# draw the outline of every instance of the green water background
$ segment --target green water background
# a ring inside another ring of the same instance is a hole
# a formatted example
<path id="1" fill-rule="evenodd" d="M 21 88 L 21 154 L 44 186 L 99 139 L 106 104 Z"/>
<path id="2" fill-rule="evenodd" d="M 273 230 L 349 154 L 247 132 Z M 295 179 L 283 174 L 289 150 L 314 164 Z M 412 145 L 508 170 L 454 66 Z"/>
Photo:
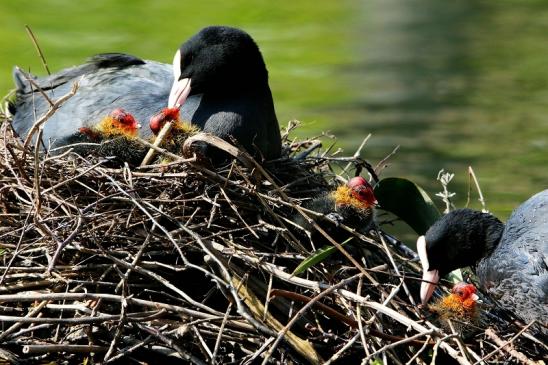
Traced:
<path id="1" fill-rule="evenodd" d="M 268 66 L 278 117 L 282 125 L 293 119 L 300 119 L 305 126 L 296 133 L 311 136 L 328 129 L 338 136 L 337 145 L 351 155 L 368 132 L 374 134 L 361 155 L 375 164 L 400 144 L 400 151 L 391 158 L 382 176 L 400 176 L 409 178 L 424 186 L 432 196 L 440 189 L 435 177 L 442 167 L 457 174 L 449 189 L 455 192 L 457 206 L 465 204 L 468 179 L 466 172 L 468 164 L 474 167 L 491 211 L 505 220 L 514 207 L 534 193 L 548 187 L 548 2 L 512 0 L 483 1 L 393 0 L 347 1 L 320 0 L 264 1 L 178 1 L 118 0 L 76 1 L 72 0 L 30 1 L 0 1 L 0 95 L 12 88 L 11 69 L 16 64 L 41 76 L 45 72 L 24 27 L 28 23 L 34 30 L 52 71 L 81 63 L 95 53 L 118 51 L 169 63 L 178 45 L 205 25 L 222 24 L 240 27 L 251 33 L 260 46 Z M 480 207 L 475 199 L 472 207 Z"/>

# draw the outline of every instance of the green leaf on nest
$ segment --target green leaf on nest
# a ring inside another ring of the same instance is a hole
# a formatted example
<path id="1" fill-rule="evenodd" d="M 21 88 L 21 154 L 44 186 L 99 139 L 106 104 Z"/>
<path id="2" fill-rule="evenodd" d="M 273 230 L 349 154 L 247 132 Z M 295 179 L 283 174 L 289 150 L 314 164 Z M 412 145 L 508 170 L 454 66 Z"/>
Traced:
<path id="1" fill-rule="evenodd" d="M 298 266 L 293 272 L 292 275 L 298 275 L 305 271 L 309 268 L 322 261 L 338 250 L 337 247 L 329 245 L 331 246 L 325 246 L 321 248 L 316 251 L 310 256 L 302 261 Z M 354 238 L 350 237 L 340 245 L 344 245 Z"/>
<path id="2" fill-rule="evenodd" d="M 391 212 L 408 224 L 418 235 L 423 235 L 428 229 L 441 215 L 429 196 L 422 188 L 411 181 L 403 178 L 390 177 L 381 180 L 375 187 L 374 191 L 381 209 Z"/>

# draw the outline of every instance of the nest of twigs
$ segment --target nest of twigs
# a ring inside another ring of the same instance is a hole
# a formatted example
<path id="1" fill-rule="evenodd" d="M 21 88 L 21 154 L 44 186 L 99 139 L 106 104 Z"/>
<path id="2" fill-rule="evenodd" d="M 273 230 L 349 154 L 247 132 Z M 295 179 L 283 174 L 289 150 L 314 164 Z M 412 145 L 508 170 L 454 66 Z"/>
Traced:
<path id="1" fill-rule="evenodd" d="M 295 277 L 292 272 L 314 249 L 304 232 L 291 221 L 296 213 L 314 217 L 318 214 L 299 207 L 303 202 L 334 187 L 339 180 L 334 172 L 340 164 L 361 168 L 366 164 L 359 157 L 341 158 L 315 148 L 315 141 L 290 142 L 285 133 L 285 157 L 261 166 L 244 153 L 225 167 L 214 169 L 189 158 L 163 166 L 133 168 L 112 165 L 112 161 L 67 152 L 59 155 L 37 154 L 33 148 L 25 149 L 6 121 L 0 129 L 0 310 L 1 316 L 0 359 L 15 363 L 51 362 L 194 363 L 321 363 L 327 362 L 360 363 L 383 360 L 389 363 L 409 363 L 445 359 L 465 364 L 479 361 L 517 363 L 542 355 L 542 345 L 517 334 L 519 329 L 512 325 L 500 333 L 496 326 L 464 342 L 457 334 L 447 333 L 428 322 L 415 300 L 421 271 L 409 249 L 379 232 L 364 236 L 353 230 L 357 227 L 342 227 L 355 237 L 353 244 L 344 246 L 355 260 L 351 261 L 343 253 L 336 254 Z M 506 340 L 513 340 L 511 346 L 499 349 Z"/>

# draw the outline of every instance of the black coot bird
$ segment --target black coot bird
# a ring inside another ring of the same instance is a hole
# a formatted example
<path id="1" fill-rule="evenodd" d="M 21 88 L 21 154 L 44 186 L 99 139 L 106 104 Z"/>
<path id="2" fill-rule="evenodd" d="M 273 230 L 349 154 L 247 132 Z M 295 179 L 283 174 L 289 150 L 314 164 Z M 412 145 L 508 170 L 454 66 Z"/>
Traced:
<path id="1" fill-rule="evenodd" d="M 548 189 L 533 196 L 514 211 L 505 225 L 495 217 L 490 214 L 467 209 L 458 209 L 447 214 L 435 223 L 417 242 L 417 248 L 423 268 L 423 280 L 433 283 L 423 282 L 421 288 L 421 298 L 424 304 L 429 300 L 439 279 L 454 269 L 470 266 L 474 267 L 481 286 L 503 306 L 527 322 L 537 319 L 544 323 L 548 323 Z"/>
<path id="2" fill-rule="evenodd" d="M 69 144 L 80 128 L 91 128 L 114 109 L 122 108 L 143 124 L 139 133 L 142 138 L 149 138 L 152 134 L 146 120 L 170 104 L 180 106 L 182 119 L 190 121 L 205 131 L 226 139 L 231 136 L 251 153 L 269 159 L 279 157 L 281 148 L 280 133 L 268 80 L 268 73 L 258 46 L 246 32 L 235 28 L 220 26 L 211 26 L 203 29 L 183 44 L 177 52 L 172 66 L 152 61 L 145 61 L 133 56 L 122 54 L 103 54 L 92 57 L 86 64 L 66 69 L 48 77 L 38 78 L 27 74 L 17 67 L 13 72 L 17 89 L 15 102 L 11 106 L 14 130 L 24 138 L 36 120 L 48 110 L 49 104 L 42 95 L 27 79 L 31 78 L 52 100 L 64 95 L 71 89 L 74 82 L 79 81 L 79 90 L 46 122 L 43 132 L 43 141 L 46 146 L 58 147 Z"/>

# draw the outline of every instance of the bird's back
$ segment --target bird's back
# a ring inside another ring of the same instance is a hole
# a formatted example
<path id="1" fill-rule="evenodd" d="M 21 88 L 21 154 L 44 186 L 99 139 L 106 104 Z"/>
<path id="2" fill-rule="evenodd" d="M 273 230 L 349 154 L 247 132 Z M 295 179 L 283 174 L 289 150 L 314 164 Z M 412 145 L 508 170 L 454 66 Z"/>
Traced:
<path id="1" fill-rule="evenodd" d="M 43 141 L 46 145 L 59 146 L 65 144 L 67 139 L 76 133 L 82 127 L 91 127 L 116 108 L 122 108 L 133 115 L 142 125 L 141 136 L 146 137 L 151 135 L 148 125 L 148 119 L 166 105 L 173 79 L 170 65 L 149 61 L 144 61 L 132 56 L 121 54 L 103 54 L 92 57 L 88 63 L 63 70 L 51 76 L 40 78 L 33 78 L 34 82 L 54 101 L 69 92 L 76 81 L 80 85 L 76 94 L 64 103 L 47 121 L 44 127 Z M 49 103 L 27 78 L 31 76 L 17 68 L 13 71 L 16 87 L 16 100 L 12 107 L 14 113 L 13 128 L 24 139 L 36 120 L 48 111 Z"/>
<path id="2" fill-rule="evenodd" d="M 507 221 L 500 243 L 489 257 L 480 262 L 477 272 L 481 282 L 503 306 L 513 311 L 524 320 L 528 322 L 536 319 L 548 324 L 548 189 L 535 195 L 518 207 Z"/>

